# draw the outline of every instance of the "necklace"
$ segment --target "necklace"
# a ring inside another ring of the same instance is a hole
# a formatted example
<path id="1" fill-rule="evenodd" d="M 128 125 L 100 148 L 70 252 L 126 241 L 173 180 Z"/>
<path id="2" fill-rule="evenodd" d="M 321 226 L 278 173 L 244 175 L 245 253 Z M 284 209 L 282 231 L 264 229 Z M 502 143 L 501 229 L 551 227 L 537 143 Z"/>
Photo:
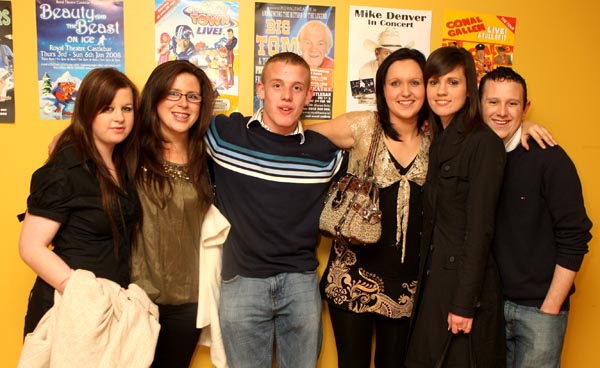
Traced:
<path id="1" fill-rule="evenodd" d="M 163 161 L 163 168 L 165 172 L 170 178 L 175 179 L 186 181 L 190 181 L 190 178 L 187 172 L 187 165 L 177 164 L 171 162 Z"/>

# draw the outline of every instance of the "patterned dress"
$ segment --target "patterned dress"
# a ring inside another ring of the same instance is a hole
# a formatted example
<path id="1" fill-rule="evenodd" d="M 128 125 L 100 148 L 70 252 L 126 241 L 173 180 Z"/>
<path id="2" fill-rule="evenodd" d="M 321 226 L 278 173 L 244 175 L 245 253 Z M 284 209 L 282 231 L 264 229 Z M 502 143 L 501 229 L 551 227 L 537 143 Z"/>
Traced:
<path id="1" fill-rule="evenodd" d="M 411 317 L 418 278 L 420 233 L 422 224 L 421 217 L 422 203 L 420 190 L 425 180 L 428 162 L 430 139 L 428 135 L 424 135 L 421 144 L 420 151 L 408 167 L 403 168 L 388 151 L 382 139 L 378 147 L 374 168 L 375 181 L 380 188 L 380 208 L 382 212 L 382 237 L 378 243 L 369 245 L 348 245 L 334 242 L 326 269 L 321 281 L 322 294 L 331 307 L 335 307 L 358 313 L 376 313 L 389 318 Z M 354 136 L 355 145 L 349 150 L 349 164 L 348 171 L 358 175 L 362 174 L 372 135 L 377 123 L 375 114 L 371 112 L 348 113 L 350 125 Z"/>

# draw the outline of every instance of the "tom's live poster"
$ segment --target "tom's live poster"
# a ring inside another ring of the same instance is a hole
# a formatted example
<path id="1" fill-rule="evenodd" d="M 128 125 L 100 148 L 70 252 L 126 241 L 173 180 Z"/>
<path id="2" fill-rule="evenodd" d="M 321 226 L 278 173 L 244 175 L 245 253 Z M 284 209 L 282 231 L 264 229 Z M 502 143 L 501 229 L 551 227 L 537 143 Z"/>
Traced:
<path id="1" fill-rule="evenodd" d="M 14 106 L 14 79 L 13 75 L 14 69 L 13 41 L 12 36 L 12 15 L 11 2 L 5 1 L 0 1 L 0 123 L 13 122 L 15 117 Z"/>
<path id="2" fill-rule="evenodd" d="M 212 82 L 216 96 L 213 108 L 215 114 L 224 113 L 228 114 L 237 110 L 239 97 L 238 83 L 240 78 L 239 73 L 239 49 L 238 45 L 239 27 L 239 2 L 225 1 L 199 0 L 155 0 L 155 59 L 158 65 L 170 60 L 187 60 L 202 69 Z"/>

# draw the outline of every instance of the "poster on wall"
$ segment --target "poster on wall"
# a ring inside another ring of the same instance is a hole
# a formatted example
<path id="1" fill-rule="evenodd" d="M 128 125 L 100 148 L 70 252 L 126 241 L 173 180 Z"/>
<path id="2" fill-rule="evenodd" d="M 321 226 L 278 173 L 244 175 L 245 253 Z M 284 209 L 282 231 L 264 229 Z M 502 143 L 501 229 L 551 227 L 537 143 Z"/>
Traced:
<path id="1" fill-rule="evenodd" d="M 215 113 L 230 113 L 237 110 L 239 99 L 238 85 L 239 79 L 239 49 L 238 45 L 239 27 L 239 2 L 184 0 L 177 1 L 171 0 L 155 0 L 155 60 L 158 65 L 170 60 L 187 60 L 193 63 L 203 70 L 212 82 L 216 97 L 214 108 Z"/>
<path id="2" fill-rule="evenodd" d="M 72 116 L 78 89 L 82 79 L 90 70 L 97 68 L 112 67 L 124 72 L 124 40 L 123 1 L 83 0 L 72 1 L 58 0 L 36 0 L 38 71 L 38 80 L 40 103 L 40 119 L 45 120 L 69 120 Z"/>
<path id="3" fill-rule="evenodd" d="M 451 10 L 446 10 L 444 14 L 442 45 L 462 47 L 470 51 L 473 55 L 477 71 L 478 81 L 488 72 L 499 66 L 512 67 L 514 60 L 514 44 L 516 29 L 516 18 L 512 17 Z"/>
<path id="4" fill-rule="evenodd" d="M 11 2 L 5 1 L 0 1 L 0 123 L 10 123 L 14 122 L 15 115 L 14 92 L 14 59 L 12 33 L 12 13 Z"/>
<path id="5" fill-rule="evenodd" d="M 431 11 L 351 6 L 349 17 L 348 70 L 346 101 L 346 111 L 367 110 L 376 110 L 375 86 L 376 72 L 380 63 L 392 52 L 402 47 L 418 49 L 427 57 L 430 51 L 431 20 L 432 16 Z"/>
<path id="6" fill-rule="evenodd" d="M 311 69 L 311 84 L 314 94 L 310 104 L 305 107 L 302 119 L 324 120 L 331 119 L 333 91 L 335 11 L 335 7 L 306 5 L 255 3 L 255 58 L 254 62 L 255 84 L 259 81 L 264 64 L 271 56 L 281 52 L 293 52 L 302 56 L 307 62 Z M 261 107 L 261 102 L 255 95 L 254 104 L 254 111 Z"/>

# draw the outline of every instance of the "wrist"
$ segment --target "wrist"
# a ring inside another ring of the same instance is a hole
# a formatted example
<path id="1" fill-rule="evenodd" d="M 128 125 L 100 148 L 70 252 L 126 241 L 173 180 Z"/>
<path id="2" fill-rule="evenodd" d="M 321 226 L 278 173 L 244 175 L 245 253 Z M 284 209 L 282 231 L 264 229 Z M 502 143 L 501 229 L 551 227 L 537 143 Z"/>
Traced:
<path id="1" fill-rule="evenodd" d="M 66 286 L 66 285 L 70 278 L 72 274 L 73 270 L 70 270 L 69 274 L 58 284 L 57 290 L 62 294 Z"/>
<path id="2" fill-rule="evenodd" d="M 545 303 L 540 307 L 540 311 L 547 314 L 558 315 L 560 312 L 560 306 L 557 306 L 547 305 L 547 303 Z"/>

